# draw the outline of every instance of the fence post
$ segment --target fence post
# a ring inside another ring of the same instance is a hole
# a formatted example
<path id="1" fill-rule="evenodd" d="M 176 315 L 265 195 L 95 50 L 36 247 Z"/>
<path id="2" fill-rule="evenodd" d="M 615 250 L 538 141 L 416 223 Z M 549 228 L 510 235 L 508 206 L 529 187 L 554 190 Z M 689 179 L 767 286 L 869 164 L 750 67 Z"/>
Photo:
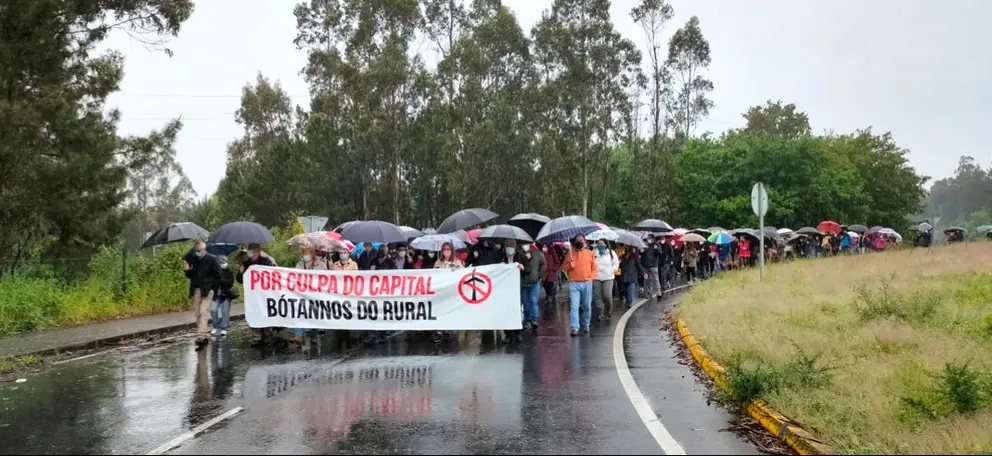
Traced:
<path id="1" fill-rule="evenodd" d="M 126 248 L 122 248 L 122 265 L 121 286 L 122 296 L 126 295 L 127 289 L 127 253 Z"/>

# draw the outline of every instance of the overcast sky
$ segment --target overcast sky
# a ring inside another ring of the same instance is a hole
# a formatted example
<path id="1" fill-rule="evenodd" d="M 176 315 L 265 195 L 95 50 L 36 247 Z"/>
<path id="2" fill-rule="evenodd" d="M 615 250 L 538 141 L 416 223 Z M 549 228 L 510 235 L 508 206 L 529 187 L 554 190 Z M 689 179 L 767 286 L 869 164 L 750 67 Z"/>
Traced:
<path id="1" fill-rule="evenodd" d="M 814 131 L 848 132 L 866 126 L 892 132 L 900 145 L 911 150 L 910 160 L 919 172 L 939 179 L 953 173 L 959 155 L 971 155 L 986 167 L 992 160 L 985 129 L 992 119 L 992 61 L 987 50 L 992 41 L 992 1 L 976 0 L 922 1 L 918 0 L 672 0 L 676 15 L 668 34 L 680 26 L 692 15 L 696 15 L 711 46 L 713 63 L 707 75 L 715 83 L 715 108 L 700 130 L 717 132 L 744 124 L 739 113 L 768 99 L 792 102 L 809 114 Z M 307 58 L 291 44 L 295 35 L 294 0 L 200 0 L 191 19 L 169 46 L 176 54 L 172 58 L 150 51 L 119 33 L 106 44 L 125 53 L 127 59 L 122 89 L 108 103 L 123 110 L 122 133 L 141 134 L 181 115 L 185 123 L 177 148 L 179 160 L 200 196 L 213 193 L 224 174 L 226 143 L 241 134 L 232 117 L 239 104 L 240 89 L 259 72 L 278 80 L 299 105 L 309 106 L 307 86 L 299 74 Z M 643 31 L 630 20 L 629 12 L 637 0 L 614 0 L 612 14 L 618 30 L 643 48 Z M 529 31 L 551 0 L 503 0 L 516 13 L 523 28 Z"/>

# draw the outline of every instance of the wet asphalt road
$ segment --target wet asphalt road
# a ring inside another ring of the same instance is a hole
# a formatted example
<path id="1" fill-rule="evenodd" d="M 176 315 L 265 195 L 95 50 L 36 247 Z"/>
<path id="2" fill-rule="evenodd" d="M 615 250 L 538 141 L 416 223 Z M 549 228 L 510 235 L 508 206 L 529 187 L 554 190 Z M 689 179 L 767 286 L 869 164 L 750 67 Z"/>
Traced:
<path id="1" fill-rule="evenodd" d="M 236 406 L 243 406 L 245 411 L 172 450 L 169 454 L 510 454 L 661 454 L 661 450 L 639 418 L 621 385 L 614 363 L 612 334 L 618 319 L 594 325 L 591 334 L 573 338 L 567 335 L 567 316 L 559 310 L 559 317 L 519 344 L 496 347 L 473 340 L 458 346 L 407 343 L 399 339 L 348 358 L 321 343 L 321 353 L 268 356 L 248 347 L 247 333 L 237 333 L 197 354 L 188 342 L 127 355 L 113 355 L 61 365 L 29 378 L 28 382 L 0 387 L 0 454 L 143 454 Z M 627 323 L 625 350 L 634 379 L 668 430 L 689 454 L 751 454 L 755 449 L 724 429 L 730 417 L 724 411 L 707 405 L 688 368 L 677 363 L 660 327 L 666 302 L 654 302 L 640 308 Z"/>

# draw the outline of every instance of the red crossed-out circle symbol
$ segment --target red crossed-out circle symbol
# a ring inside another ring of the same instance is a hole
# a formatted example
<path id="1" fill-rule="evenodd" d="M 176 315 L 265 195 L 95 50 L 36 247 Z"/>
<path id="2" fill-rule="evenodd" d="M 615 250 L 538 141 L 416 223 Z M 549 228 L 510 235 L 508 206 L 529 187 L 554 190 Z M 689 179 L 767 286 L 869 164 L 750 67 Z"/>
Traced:
<path id="1" fill-rule="evenodd" d="M 467 274 L 460 279 L 458 286 L 458 292 L 460 296 L 466 303 L 475 305 L 480 304 L 487 300 L 491 296 L 493 289 L 492 281 L 486 274 L 475 272 L 474 269 L 472 273 Z"/>

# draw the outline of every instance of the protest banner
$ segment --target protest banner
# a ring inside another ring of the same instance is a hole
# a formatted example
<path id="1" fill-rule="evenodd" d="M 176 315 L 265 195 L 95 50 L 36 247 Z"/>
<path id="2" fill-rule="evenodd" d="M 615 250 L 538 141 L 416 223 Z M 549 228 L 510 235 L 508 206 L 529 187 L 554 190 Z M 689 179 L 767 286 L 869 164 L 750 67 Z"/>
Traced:
<path id="1" fill-rule="evenodd" d="M 245 272 L 244 295 L 246 321 L 254 328 L 279 327 L 345 330 L 505 330 L 521 329 L 520 272 L 515 264 L 499 264 L 453 270 L 443 269 L 364 271 L 340 271 L 308 270 L 254 265 Z"/>

